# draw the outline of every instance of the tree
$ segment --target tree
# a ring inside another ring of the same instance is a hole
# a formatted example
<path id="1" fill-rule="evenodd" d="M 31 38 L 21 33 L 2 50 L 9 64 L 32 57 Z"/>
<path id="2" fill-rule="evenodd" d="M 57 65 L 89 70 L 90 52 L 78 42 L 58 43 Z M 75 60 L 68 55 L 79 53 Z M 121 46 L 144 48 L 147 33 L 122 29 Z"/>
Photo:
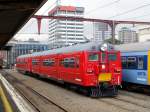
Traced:
<path id="1" fill-rule="evenodd" d="M 103 42 L 106 42 L 112 44 L 114 43 L 112 41 L 113 39 L 111 38 L 107 39 Z M 114 44 L 118 44 L 116 45 L 121 44 L 123 43 L 119 40 L 115 39 L 114 38 L 115 43 Z"/>

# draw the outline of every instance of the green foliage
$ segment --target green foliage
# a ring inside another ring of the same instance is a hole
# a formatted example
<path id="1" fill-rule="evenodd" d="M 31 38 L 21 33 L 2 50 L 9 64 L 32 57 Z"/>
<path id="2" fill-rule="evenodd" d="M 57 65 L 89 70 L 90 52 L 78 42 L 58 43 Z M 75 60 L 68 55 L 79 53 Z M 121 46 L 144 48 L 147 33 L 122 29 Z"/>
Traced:
<path id="1" fill-rule="evenodd" d="M 114 40 L 111 38 L 107 39 L 103 42 L 106 42 L 112 44 L 114 43 L 112 41 Z M 114 41 L 116 42 L 113 44 L 118 44 L 116 45 L 121 44 L 123 43 L 119 40 L 115 39 Z"/>

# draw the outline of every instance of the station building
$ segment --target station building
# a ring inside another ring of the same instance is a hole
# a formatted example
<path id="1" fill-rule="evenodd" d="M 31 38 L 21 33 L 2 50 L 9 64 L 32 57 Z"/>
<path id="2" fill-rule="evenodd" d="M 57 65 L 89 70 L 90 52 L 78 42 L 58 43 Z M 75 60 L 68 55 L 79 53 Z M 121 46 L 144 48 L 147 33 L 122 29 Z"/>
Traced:
<path id="1" fill-rule="evenodd" d="M 14 40 L 15 39 L 11 40 L 8 44 L 10 46 L 12 46 L 9 54 L 10 56 L 9 55 L 10 59 L 10 64 L 14 64 L 17 56 L 21 55 L 28 54 L 35 52 L 39 52 L 41 51 L 48 50 L 48 45 L 47 43 L 43 43 L 39 41 L 35 41 L 34 39 L 30 39 L 26 41 L 22 41 Z"/>

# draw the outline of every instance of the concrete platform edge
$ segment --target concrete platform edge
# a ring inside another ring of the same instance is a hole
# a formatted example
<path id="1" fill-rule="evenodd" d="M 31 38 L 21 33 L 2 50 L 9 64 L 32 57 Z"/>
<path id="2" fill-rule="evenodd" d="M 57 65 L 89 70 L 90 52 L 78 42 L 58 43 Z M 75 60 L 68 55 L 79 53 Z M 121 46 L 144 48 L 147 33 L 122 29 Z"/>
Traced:
<path id="1" fill-rule="evenodd" d="M 34 112 L 34 110 L 28 105 L 30 104 L 26 104 L 28 103 L 18 94 L 20 93 L 17 93 L 17 92 L 11 84 L 3 77 L 1 73 L 0 74 L 0 79 L 2 83 L 11 97 L 12 97 L 12 99 L 15 103 L 20 112 Z"/>

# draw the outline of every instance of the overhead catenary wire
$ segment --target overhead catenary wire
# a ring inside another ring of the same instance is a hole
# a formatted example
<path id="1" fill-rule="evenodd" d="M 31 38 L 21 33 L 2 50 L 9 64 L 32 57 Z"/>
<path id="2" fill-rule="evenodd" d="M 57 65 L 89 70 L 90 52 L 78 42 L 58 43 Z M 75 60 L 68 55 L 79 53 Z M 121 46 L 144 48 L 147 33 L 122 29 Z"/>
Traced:
<path id="1" fill-rule="evenodd" d="M 142 15 L 139 16 L 136 16 L 128 18 L 124 18 L 127 19 L 136 19 L 146 17 L 150 17 L 150 13 Z"/>
<path id="2" fill-rule="evenodd" d="M 129 10 L 119 13 L 113 16 L 108 17 L 107 19 L 111 19 L 112 18 L 117 17 L 128 14 L 129 13 L 131 13 L 137 10 L 150 6 L 150 4 L 146 4 L 139 6 L 135 8 L 133 8 Z"/>
<path id="3" fill-rule="evenodd" d="M 112 5 L 120 2 L 120 0 L 116 0 L 108 3 L 95 8 L 84 14 L 89 14 L 94 12 L 99 9 L 111 6 Z"/>

